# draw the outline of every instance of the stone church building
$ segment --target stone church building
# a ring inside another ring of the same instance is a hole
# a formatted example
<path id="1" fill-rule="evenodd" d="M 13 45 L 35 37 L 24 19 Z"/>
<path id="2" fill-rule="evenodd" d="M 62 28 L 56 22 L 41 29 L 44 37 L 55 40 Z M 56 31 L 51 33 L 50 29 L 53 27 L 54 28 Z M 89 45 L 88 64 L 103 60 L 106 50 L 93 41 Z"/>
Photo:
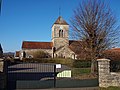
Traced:
<path id="1" fill-rule="evenodd" d="M 39 50 L 44 51 L 44 52 L 49 54 L 50 57 L 54 58 L 58 57 L 63 58 L 69 58 L 76 59 L 77 54 L 76 56 L 74 49 L 73 51 L 73 46 L 76 41 L 70 40 L 69 39 L 69 25 L 60 15 L 57 20 L 55 22 L 52 27 L 52 38 L 51 42 L 39 42 L 27 41 L 23 41 L 22 46 L 22 50 L 20 52 L 20 56 L 21 60 L 23 58 L 29 58 L 34 56 L 30 53 L 32 52 L 39 51 Z"/>

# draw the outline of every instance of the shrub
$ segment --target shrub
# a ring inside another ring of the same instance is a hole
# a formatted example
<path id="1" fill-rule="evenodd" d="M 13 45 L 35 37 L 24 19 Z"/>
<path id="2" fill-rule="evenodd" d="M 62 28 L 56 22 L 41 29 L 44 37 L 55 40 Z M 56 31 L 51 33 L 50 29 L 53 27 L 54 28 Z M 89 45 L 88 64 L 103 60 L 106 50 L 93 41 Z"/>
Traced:
<path id="1" fill-rule="evenodd" d="M 49 54 L 47 52 L 41 51 L 35 51 L 37 52 L 33 52 L 32 56 L 33 54 L 33 58 L 44 58 L 49 57 Z"/>

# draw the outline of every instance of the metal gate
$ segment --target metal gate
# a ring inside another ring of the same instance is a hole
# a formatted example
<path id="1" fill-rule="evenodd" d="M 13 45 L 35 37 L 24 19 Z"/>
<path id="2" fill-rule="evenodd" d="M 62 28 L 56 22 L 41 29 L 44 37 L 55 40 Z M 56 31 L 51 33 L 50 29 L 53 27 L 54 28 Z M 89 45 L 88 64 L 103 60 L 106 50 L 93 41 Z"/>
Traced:
<path id="1" fill-rule="evenodd" d="M 90 87 L 94 87 L 98 86 L 98 79 L 86 79 L 84 80 L 76 79 L 68 76 L 71 76 L 69 72 L 70 71 L 71 73 L 71 68 L 70 68 L 65 65 L 61 65 L 60 67 L 62 68 L 57 68 L 56 64 L 48 63 L 27 63 L 19 62 L 21 63 L 9 64 L 7 66 L 7 84 L 8 82 L 7 86 L 8 90 L 21 89 L 37 89 L 54 88 L 73 88 Z M 69 77 L 66 77 L 67 76 Z"/>
<path id="2" fill-rule="evenodd" d="M 7 70 L 8 71 L 7 74 L 7 84 L 8 82 L 7 86 L 9 87 L 6 87 L 10 90 L 19 89 L 33 89 L 48 88 L 54 88 L 55 86 L 55 65 L 53 64 L 45 64 L 41 63 L 43 64 L 37 63 L 17 63 L 15 64 L 10 65 L 9 63 Z"/>

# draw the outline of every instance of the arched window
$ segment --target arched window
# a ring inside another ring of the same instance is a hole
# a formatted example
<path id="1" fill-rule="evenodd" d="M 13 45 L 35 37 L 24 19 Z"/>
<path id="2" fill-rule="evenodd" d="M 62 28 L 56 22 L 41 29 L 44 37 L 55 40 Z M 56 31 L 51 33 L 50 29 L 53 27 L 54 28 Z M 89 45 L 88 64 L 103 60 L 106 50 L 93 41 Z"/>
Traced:
<path id="1" fill-rule="evenodd" d="M 63 37 L 63 30 L 59 30 L 59 37 Z"/>
<path id="2" fill-rule="evenodd" d="M 63 29 L 61 32 L 61 37 L 63 37 Z"/>
<path id="3" fill-rule="evenodd" d="M 59 37 L 61 37 L 61 30 L 59 30 Z"/>

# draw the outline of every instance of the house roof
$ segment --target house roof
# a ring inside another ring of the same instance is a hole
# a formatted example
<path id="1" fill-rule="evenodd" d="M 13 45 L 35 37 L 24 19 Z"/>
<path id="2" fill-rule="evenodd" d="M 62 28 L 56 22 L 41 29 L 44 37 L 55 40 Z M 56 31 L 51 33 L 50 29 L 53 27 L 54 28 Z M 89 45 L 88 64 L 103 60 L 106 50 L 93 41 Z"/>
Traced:
<path id="1" fill-rule="evenodd" d="M 103 52 L 104 58 L 109 58 L 107 59 L 119 61 L 120 59 L 120 48 L 111 48 L 113 49 L 106 50 Z"/>
<path id="2" fill-rule="evenodd" d="M 81 45 L 80 47 L 81 43 L 80 45 L 81 41 L 71 40 L 69 40 L 69 47 L 74 53 L 78 54 L 81 49 Z"/>
<path id="3" fill-rule="evenodd" d="M 120 53 L 120 48 L 114 48 L 110 49 L 103 51 L 107 53 L 109 52 L 109 53 L 113 52 L 116 53 Z"/>
<path id="4" fill-rule="evenodd" d="M 27 41 L 23 41 L 22 45 L 22 49 L 52 49 L 53 45 L 53 43 L 51 42 L 35 42 Z"/>
<path id="5" fill-rule="evenodd" d="M 69 25 L 60 15 L 57 20 L 56 20 L 54 24 L 58 24 L 65 25 Z"/>

